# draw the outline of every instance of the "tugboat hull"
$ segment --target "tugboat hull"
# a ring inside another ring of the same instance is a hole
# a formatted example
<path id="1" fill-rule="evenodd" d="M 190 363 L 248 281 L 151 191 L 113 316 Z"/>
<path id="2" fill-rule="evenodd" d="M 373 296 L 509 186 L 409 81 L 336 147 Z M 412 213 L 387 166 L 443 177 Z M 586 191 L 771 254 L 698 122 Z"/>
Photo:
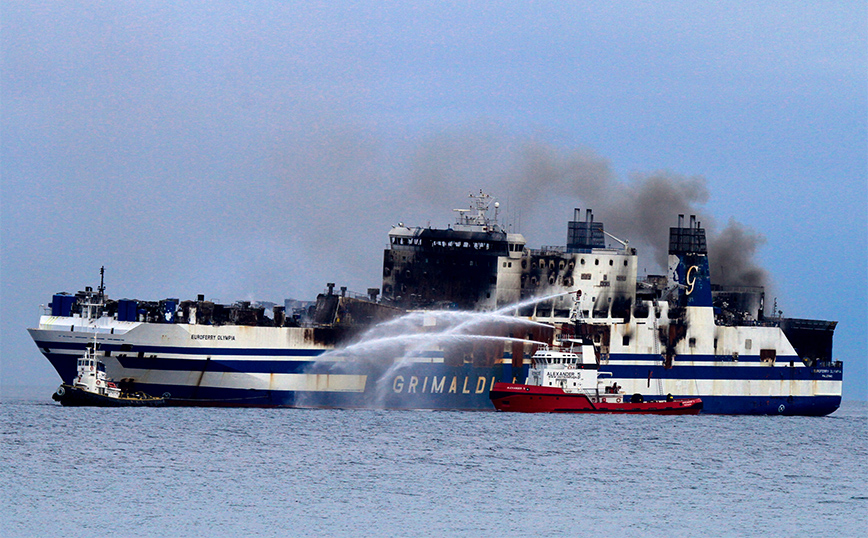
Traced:
<path id="1" fill-rule="evenodd" d="M 95 393 L 78 388 L 67 384 L 62 384 L 52 396 L 54 400 L 65 406 L 117 407 L 155 407 L 165 405 L 165 398 L 153 397 L 143 393 L 129 394 L 124 394 L 119 397 L 112 397 Z"/>
<path id="2" fill-rule="evenodd" d="M 582 393 L 568 393 L 559 388 L 505 383 L 496 383 L 490 393 L 490 398 L 495 408 L 499 411 L 537 413 L 599 413 L 624 414 L 698 415 L 702 409 L 702 400 L 698 398 L 678 399 L 667 401 L 632 402 L 623 397 L 619 397 L 620 402 L 596 401 Z"/>

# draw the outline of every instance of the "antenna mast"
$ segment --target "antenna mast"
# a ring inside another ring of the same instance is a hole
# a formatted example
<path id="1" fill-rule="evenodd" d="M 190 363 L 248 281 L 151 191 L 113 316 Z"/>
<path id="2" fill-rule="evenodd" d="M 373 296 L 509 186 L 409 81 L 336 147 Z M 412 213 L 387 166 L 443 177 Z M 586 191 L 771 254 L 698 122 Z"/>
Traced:
<path id="1" fill-rule="evenodd" d="M 104 266 L 101 266 L 100 273 L 100 284 L 98 288 L 99 302 L 104 302 L 104 292 L 105 288 L 104 283 Z"/>

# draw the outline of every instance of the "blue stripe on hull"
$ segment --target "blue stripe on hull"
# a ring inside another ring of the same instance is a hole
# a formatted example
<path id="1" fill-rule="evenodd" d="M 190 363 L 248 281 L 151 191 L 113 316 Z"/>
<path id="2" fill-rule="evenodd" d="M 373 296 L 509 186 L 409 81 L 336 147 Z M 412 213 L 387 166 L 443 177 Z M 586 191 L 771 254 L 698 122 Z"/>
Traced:
<path id="1" fill-rule="evenodd" d="M 673 361 L 674 365 L 677 366 L 686 362 L 699 362 L 731 365 L 736 367 L 740 365 L 749 364 L 758 364 L 763 362 L 759 355 L 741 355 L 738 360 L 733 360 L 731 356 L 726 355 L 694 354 L 692 355 L 676 355 Z M 660 354 L 634 354 L 614 353 L 609 356 L 610 363 L 616 364 L 622 361 L 635 361 L 640 360 L 655 364 L 662 364 L 662 359 Z M 791 360 L 800 363 L 800 359 L 796 356 L 776 356 L 776 364 L 780 365 Z"/>
<path id="2" fill-rule="evenodd" d="M 151 355 L 169 354 L 178 355 L 204 355 L 219 356 L 223 355 L 261 357 L 316 357 L 328 350 L 309 348 L 246 348 L 212 347 L 165 346 L 143 345 L 134 344 L 129 346 L 127 350 L 122 350 L 121 345 L 108 342 L 101 342 L 98 348 L 102 351 L 107 351 L 113 354 L 122 353 L 133 355 L 140 353 Z M 73 342 L 56 342 L 34 341 L 40 349 L 55 349 L 76 350 L 84 353 L 85 347 L 83 343 Z"/>
<path id="3" fill-rule="evenodd" d="M 611 372 L 614 378 L 627 379 L 650 380 L 651 385 L 659 379 L 692 380 L 696 379 L 717 380 L 812 380 L 819 379 L 840 381 L 843 376 L 842 368 L 819 368 L 776 366 L 697 366 L 677 365 L 669 369 L 659 366 L 620 365 L 610 363 L 599 367 L 601 372 Z"/>
<path id="4" fill-rule="evenodd" d="M 122 345 L 109 342 L 101 342 L 99 347 L 100 351 L 109 353 L 114 356 L 123 355 L 134 358 L 141 354 L 145 356 L 175 355 L 209 356 L 236 356 L 265 359 L 298 357 L 300 360 L 315 359 L 329 350 L 312 348 L 247 348 L 213 347 L 169 346 L 141 345 L 136 344 L 128 345 L 126 349 L 122 349 Z M 84 344 L 79 342 L 57 342 L 35 341 L 36 345 L 42 350 L 74 350 L 83 354 L 85 349 Z M 442 353 L 434 351 L 424 351 L 415 355 L 420 358 L 442 358 Z M 509 360 L 513 355 L 509 352 L 503 352 L 504 359 Z M 286 358 L 274 361 L 281 364 Z"/>
<path id="5" fill-rule="evenodd" d="M 205 359 L 168 359 L 119 355 L 115 357 L 124 368 L 135 369 L 171 371 L 200 371 L 204 369 L 209 372 L 278 373 L 282 374 L 293 373 L 307 373 L 317 362 L 305 360 L 283 360 L 277 361 L 261 360 L 225 360 L 209 358 Z M 357 369 L 362 368 L 361 364 Z M 329 365 L 336 364 L 330 362 Z"/>

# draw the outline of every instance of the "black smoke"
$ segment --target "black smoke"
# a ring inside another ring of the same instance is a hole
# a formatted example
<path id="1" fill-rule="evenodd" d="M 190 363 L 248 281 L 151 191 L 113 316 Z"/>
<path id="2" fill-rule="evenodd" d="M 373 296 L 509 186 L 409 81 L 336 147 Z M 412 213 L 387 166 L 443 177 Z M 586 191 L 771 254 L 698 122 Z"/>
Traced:
<path id="1" fill-rule="evenodd" d="M 768 274 L 756 260 L 757 251 L 764 241 L 763 236 L 731 218 L 724 228 L 719 230 L 713 218 L 703 207 L 709 200 L 710 192 L 706 179 L 701 176 L 687 176 L 667 171 L 636 174 L 625 181 L 616 177 L 608 161 L 589 149 L 564 149 L 530 137 L 494 136 L 489 127 L 477 127 L 434 137 L 421 145 L 416 152 L 412 174 L 411 191 L 425 193 L 427 203 L 445 196 L 452 205 L 466 192 L 482 188 L 501 200 L 509 196 L 509 215 L 519 215 L 524 222 L 522 230 L 532 246 L 539 246 L 540 236 L 550 244 L 565 244 L 566 221 L 572 219 L 572 207 L 592 208 L 597 221 L 603 221 L 606 230 L 640 249 L 640 262 L 652 263 L 647 272 L 663 271 L 667 265 L 669 228 L 677 225 L 678 214 L 695 215 L 707 232 L 711 272 L 714 283 L 730 286 L 758 286 L 768 284 Z"/>

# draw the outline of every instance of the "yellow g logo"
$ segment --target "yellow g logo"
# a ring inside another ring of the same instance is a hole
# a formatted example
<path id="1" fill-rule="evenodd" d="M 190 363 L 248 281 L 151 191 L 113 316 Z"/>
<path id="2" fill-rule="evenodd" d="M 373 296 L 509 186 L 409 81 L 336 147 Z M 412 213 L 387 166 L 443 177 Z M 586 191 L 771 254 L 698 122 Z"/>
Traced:
<path id="1" fill-rule="evenodd" d="M 688 270 L 686 276 L 686 282 L 689 287 L 687 293 L 688 296 L 694 291 L 694 287 L 696 279 L 695 272 L 699 270 L 697 266 L 691 266 Z"/>

